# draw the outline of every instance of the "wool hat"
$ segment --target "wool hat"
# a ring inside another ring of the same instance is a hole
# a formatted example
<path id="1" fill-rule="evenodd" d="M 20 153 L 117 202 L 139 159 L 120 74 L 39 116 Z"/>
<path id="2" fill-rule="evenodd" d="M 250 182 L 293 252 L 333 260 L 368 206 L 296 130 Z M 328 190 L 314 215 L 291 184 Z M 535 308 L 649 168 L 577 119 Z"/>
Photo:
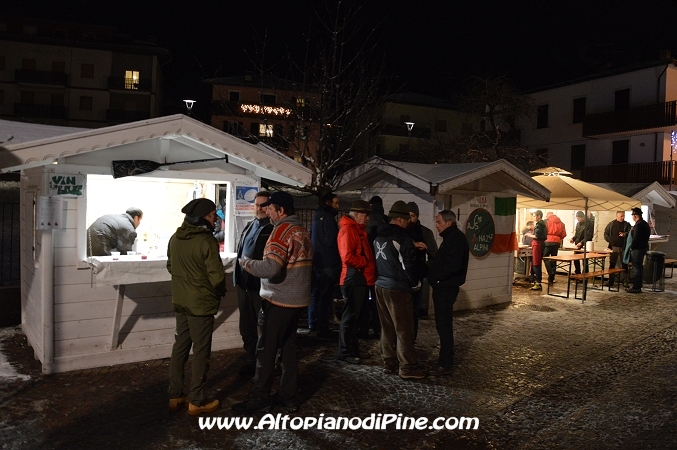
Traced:
<path id="1" fill-rule="evenodd" d="M 636 215 L 641 216 L 643 215 L 641 208 L 636 207 L 632 209 L 632 215 Z"/>
<path id="2" fill-rule="evenodd" d="M 383 205 L 383 201 L 381 197 L 379 196 L 374 196 L 369 200 L 369 204 L 379 204 Z"/>
<path id="3" fill-rule="evenodd" d="M 398 218 L 410 219 L 409 212 L 409 208 L 405 202 L 400 200 L 395 202 L 392 206 L 388 214 L 389 219 Z"/>
<path id="4" fill-rule="evenodd" d="M 370 204 L 366 201 L 362 200 L 357 200 L 352 203 L 350 210 L 351 211 L 363 213 L 367 213 L 367 214 L 371 212 L 371 208 Z"/>
<path id="5" fill-rule="evenodd" d="M 267 202 L 261 204 L 261 206 L 267 206 L 271 204 L 274 204 L 280 207 L 287 209 L 294 207 L 294 200 L 292 196 L 288 193 L 283 191 L 278 191 L 271 194 Z"/>
<path id="6" fill-rule="evenodd" d="M 216 210 L 216 206 L 214 202 L 208 199 L 204 198 L 199 198 L 197 199 L 193 199 L 182 208 L 181 212 L 187 215 L 194 217 L 205 217 L 210 213 Z"/>
<path id="7" fill-rule="evenodd" d="M 418 218 L 419 215 L 419 209 L 418 205 L 414 202 L 412 201 L 407 204 L 410 213 L 414 213 Z"/>
<path id="8" fill-rule="evenodd" d="M 585 215 L 583 211 L 577 211 L 576 213 L 576 217 L 585 217 Z"/>

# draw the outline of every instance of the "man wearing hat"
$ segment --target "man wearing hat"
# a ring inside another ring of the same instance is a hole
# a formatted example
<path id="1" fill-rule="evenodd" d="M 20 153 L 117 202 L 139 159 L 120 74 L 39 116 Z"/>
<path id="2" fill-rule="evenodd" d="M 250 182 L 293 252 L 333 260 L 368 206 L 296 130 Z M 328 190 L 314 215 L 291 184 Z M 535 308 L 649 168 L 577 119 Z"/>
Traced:
<path id="1" fill-rule="evenodd" d="M 375 282 L 375 269 L 373 253 L 366 233 L 365 226 L 371 209 L 369 203 L 363 200 L 357 200 L 352 204 L 348 215 L 342 217 L 339 224 L 338 245 L 342 266 L 339 285 L 340 284 L 344 302 L 339 335 L 339 359 L 352 364 L 357 364 L 361 362 L 357 336 L 357 327 L 361 309 L 367 298 L 369 286 L 373 286 Z"/>
<path id="2" fill-rule="evenodd" d="M 642 293 L 641 289 L 643 280 L 643 266 L 644 258 L 649 248 L 649 240 L 651 231 L 648 223 L 642 218 L 642 209 L 637 207 L 632 209 L 632 217 L 635 223 L 631 230 L 630 257 L 634 272 L 633 287 L 625 290 L 629 293 Z"/>
<path id="3" fill-rule="evenodd" d="M 167 254 L 167 268 L 171 276 L 172 298 L 172 307 L 176 315 L 175 342 L 172 349 L 169 371 L 169 411 L 176 411 L 187 404 L 189 414 L 194 415 L 216 411 L 219 406 L 219 400 L 207 400 L 205 393 L 206 377 L 209 367 L 214 319 L 219 307 L 220 299 L 225 293 L 225 271 L 219 255 L 218 243 L 212 235 L 217 215 L 215 203 L 208 199 L 200 198 L 187 203 L 181 211 L 185 214 L 184 222 L 170 239 Z M 192 345 L 193 350 L 192 373 L 189 392 L 187 397 L 183 394 L 184 376 L 184 367 Z"/>
<path id="4" fill-rule="evenodd" d="M 382 328 L 380 344 L 384 365 L 384 373 L 391 374 L 398 370 L 399 362 L 399 376 L 404 379 L 419 379 L 427 377 L 427 372 L 420 369 L 414 348 L 413 291 L 420 289 L 420 282 L 417 281 L 415 248 L 413 240 L 408 236 L 405 230 L 409 221 L 409 208 L 404 201 L 395 201 L 389 212 L 390 223 L 381 225 L 374 241 L 374 249 L 377 273 L 376 288 L 377 307 Z"/>
<path id="5" fill-rule="evenodd" d="M 250 259 L 244 256 L 240 260 L 240 266 L 247 272 L 259 278 L 261 283 L 260 295 L 262 299 L 259 320 L 261 333 L 257 346 L 257 361 L 254 388 L 250 397 L 243 402 L 234 404 L 232 408 L 234 412 L 241 414 L 249 414 L 257 412 L 269 412 L 271 405 L 270 395 L 275 375 L 275 362 L 280 348 L 282 373 L 278 392 L 275 396 L 275 402 L 287 412 L 294 412 L 298 407 L 295 399 L 298 379 L 298 364 L 295 340 L 298 323 L 301 313 L 310 303 L 311 285 L 312 255 L 310 236 L 295 214 L 293 196 L 283 191 L 272 193 L 268 201 L 260 205 L 267 207 L 267 213 L 274 227 L 264 249 L 262 260 Z"/>

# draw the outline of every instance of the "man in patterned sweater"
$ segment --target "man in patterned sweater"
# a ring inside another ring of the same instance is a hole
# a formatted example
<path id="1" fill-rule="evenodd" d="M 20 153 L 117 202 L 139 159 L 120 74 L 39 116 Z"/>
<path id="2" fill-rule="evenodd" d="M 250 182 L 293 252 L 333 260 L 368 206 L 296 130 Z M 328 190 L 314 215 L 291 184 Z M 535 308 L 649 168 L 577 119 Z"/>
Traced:
<path id="1" fill-rule="evenodd" d="M 243 270 L 261 279 L 260 295 L 262 299 L 259 321 L 261 332 L 257 347 L 257 365 L 254 380 L 255 386 L 251 395 L 246 401 L 233 405 L 233 411 L 242 414 L 250 414 L 256 412 L 268 412 L 271 408 L 270 393 L 275 376 L 275 359 L 281 348 L 282 372 L 279 390 L 275 397 L 275 402 L 287 412 L 293 412 L 298 408 L 295 398 L 297 389 L 298 365 L 295 337 L 301 311 L 310 304 L 312 257 L 310 234 L 301 224 L 295 214 L 293 197 L 285 192 L 274 192 L 262 206 L 267 206 L 267 213 L 274 225 L 273 231 L 266 244 L 262 260 L 242 258 L 240 264 Z"/>

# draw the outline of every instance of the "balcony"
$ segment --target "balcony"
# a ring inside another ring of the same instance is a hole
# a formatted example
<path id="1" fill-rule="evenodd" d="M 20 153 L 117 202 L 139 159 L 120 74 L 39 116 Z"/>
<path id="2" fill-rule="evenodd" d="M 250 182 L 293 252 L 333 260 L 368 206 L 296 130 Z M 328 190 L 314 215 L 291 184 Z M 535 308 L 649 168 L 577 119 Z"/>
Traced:
<path id="1" fill-rule="evenodd" d="M 644 134 L 656 132 L 667 132 L 677 125 L 677 101 L 663 103 L 604 113 L 586 115 L 583 120 L 582 136 L 592 138 L 615 134 L 632 135 Z"/>
<path id="2" fill-rule="evenodd" d="M 143 80 L 135 80 L 131 78 L 119 77 L 108 77 L 108 85 L 109 89 L 123 90 L 130 91 L 135 91 L 150 92 L 152 87 L 152 81 L 147 79 Z"/>
<path id="3" fill-rule="evenodd" d="M 581 173 L 581 180 L 594 183 L 652 183 L 656 181 L 662 185 L 675 185 L 674 176 L 674 165 L 669 161 L 661 161 L 657 162 L 609 165 L 599 166 L 591 166 L 583 167 Z M 672 174 L 673 181 L 669 180 Z"/>
<path id="4" fill-rule="evenodd" d="M 14 103 L 14 114 L 18 116 L 31 117 L 67 119 L 68 114 L 67 107 L 61 106 L 32 104 Z"/>
<path id="5" fill-rule="evenodd" d="M 15 72 L 15 81 L 18 83 L 37 84 L 59 86 L 67 86 L 68 82 L 68 75 L 60 72 L 42 71 L 17 69 Z"/>
<path id="6" fill-rule="evenodd" d="M 385 136 L 394 136 L 409 137 L 406 124 L 385 124 L 376 128 L 373 133 L 376 135 Z M 411 138 L 426 139 L 430 139 L 431 135 L 431 128 L 419 127 L 414 126 L 411 132 Z"/>
<path id="7" fill-rule="evenodd" d="M 122 110 L 108 109 L 106 112 L 106 120 L 112 122 L 120 122 L 122 123 L 131 122 L 148 119 L 150 118 L 150 113 L 146 111 L 132 111 Z"/>

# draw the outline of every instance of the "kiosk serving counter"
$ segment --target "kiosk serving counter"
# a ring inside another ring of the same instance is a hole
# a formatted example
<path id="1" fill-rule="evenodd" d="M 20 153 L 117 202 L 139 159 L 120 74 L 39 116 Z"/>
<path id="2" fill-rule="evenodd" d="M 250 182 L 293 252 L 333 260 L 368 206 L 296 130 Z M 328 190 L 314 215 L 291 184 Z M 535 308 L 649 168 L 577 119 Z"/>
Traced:
<path id="1" fill-rule="evenodd" d="M 312 174 L 308 169 L 270 149 L 254 146 L 188 117 L 177 115 L 11 145 L 0 149 L 0 171 L 21 171 L 21 250 L 22 327 L 45 373 L 57 372 L 169 357 L 174 337 L 175 320 L 171 305 L 170 276 L 166 268 L 166 242 L 182 221 L 181 207 L 192 198 L 207 197 L 223 207 L 225 215 L 222 259 L 225 271 L 231 271 L 236 241 L 245 223 L 253 218 L 248 205 L 263 178 L 298 186 L 310 183 Z M 86 228 L 102 214 L 124 213 L 129 206 L 143 209 L 143 219 L 137 230 L 137 256 L 87 257 Z M 242 345 L 238 330 L 237 298 L 231 276 L 226 276 L 228 293 L 222 299 L 215 321 L 213 350 L 236 348 Z M 111 162 L 119 160 L 146 160 L 158 163 L 178 163 L 143 175 L 112 179 Z M 180 163 L 213 158 L 214 162 Z"/>

